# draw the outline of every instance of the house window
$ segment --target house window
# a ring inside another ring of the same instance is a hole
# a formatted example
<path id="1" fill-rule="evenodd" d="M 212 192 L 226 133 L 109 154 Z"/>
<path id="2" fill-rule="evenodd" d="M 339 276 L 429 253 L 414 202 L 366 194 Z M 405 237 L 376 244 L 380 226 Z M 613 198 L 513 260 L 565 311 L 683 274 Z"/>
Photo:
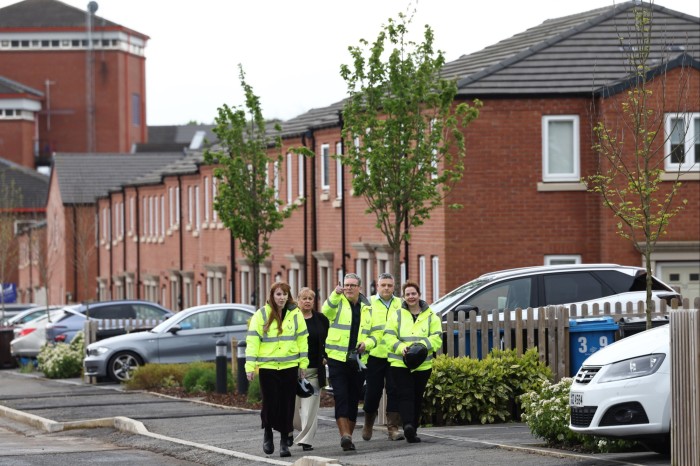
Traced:
<path id="1" fill-rule="evenodd" d="M 204 194 L 204 221 L 206 225 L 209 221 L 209 211 L 210 207 L 209 202 L 209 179 L 208 177 L 204 177 L 204 188 L 203 186 Z"/>
<path id="2" fill-rule="evenodd" d="M 300 154 L 297 155 L 298 159 L 298 197 L 303 198 L 305 194 L 304 179 L 304 156 Z"/>
<path id="3" fill-rule="evenodd" d="M 130 211 L 129 215 L 130 221 L 129 232 L 132 233 L 134 232 L 135 216 L 135 197 L 131 197 L 130 200 Z"/>
<path id="4" fill-rule="evenodd" d="M 174 191 L 173 187 L 169 187 L 168 189 L 169 203 L 169 227 L 172 228 L 175 223 L 175 214 L 174 195 Z"/>
<path id="5" fill-rule="evenodd" d="M 578 264 L 582 263 L 580 255 L 545 255 L 544 265 L 559 265 Z"/>
<path id="6" fill-rule="evenodd" d="M 700 171 L 700 114 L 696 113 L 690 114 L 670 114 L 666 116 L 665 127 L 666 136 L 665 141 L 665 160 L 664 167 L 666 171 Z"/>
<path id="7" fill-rule="evenodd" d="M 330 163 L 329 144 L 322 144 L 321 149 L 321 187 L 323 191 L 328 191 L 330 187 L 330 175 L 329 171 L 330 167 Z"/>
<path id="8" fill-rule="evenodd" d="M 201 226 L 200 209 L 200 190 L 199 185 L 195 186 L 195 202 L 194 206 L 195 212 L 195 231 L 199 231 Z"/>
<path id="9" fill-rule="evenodd" d="M 165 202 L 164 195 L 160 195 L 160 208 L 161 218 L 160 216 L 161 227 L 160 232 L 161 236 L 165 236 Z"/>
<path id="10" fill-rule="evenodd" d="M 280 197 L 280 162 L 276 161 L 273 165 L 273 179 L 274 195 L 275 201 L 279 201 Z M 279 204 L 277 207 L 279 208 Z"/>
<path id="11" fill-rule="evenodd" d="M 439 256 L 431 256 L 432 274 L 432 300 L 433 302 L 439 299 L 440 295 L 439 276 Z"/>
<path id="12" fill-rule="evenodd" d="M 193 223 L 193 210 L 194 206 L 193 201 L 193 191 L 192 186 L 188 186 L 188 226 L 190 229 Z"/>
<path id="13" fill-rule="evenodd" d="M 544 116 L 542 122 L 543 126 L 542 133 L 543 161 L 543 182 L 580 182 L 580 159 L 579 136 L 579 117 L 575 115 L 557 115 L 555 116 Z"/>
<path id="14" fill-rule="evenodd" d="M 337 141 L 336 146 L 336 155 L 338 156 L 336 160 L 336 199 L 342 199 L 343 195 L 343 174 L 341 157 L 342 155 L 342 143 Z"/>
<path id="15" fill-rule="evenodd" d="M 141 98 L 139 94 L 135 93 L 132 96 L 132 124 L 135 126 L 141 126 Z"/>
<path id="16" fill-rule="evenodd" d="M 218 192 L 217 191 L 217 179 L 214 177 L 212 177 L 212 221 L 214 222 L 218 222 L 218 214 L 214 204 Z"/>
<path id="17" fill-rule="evenodd" d="M 143 223 L 142 234 L 144 237 L 148 236 L 148 198 L 144 196 L 143 201 Z"/>
<path id="18" fill-rule="evenodd" d="M 425 256 L 421 255 L 418 256 L 419 276 L 419 283 L 421 294 L 425 299 L 426 287 L 426 263 Z"/>
<path id="19" fill-rule="evenodd" d="M 176 208 L 175 213 L 176 213 L 175 220 L 175 225 L 179 225 L 180 223 L 180 187 L 178 186 L 175 191 L 175 204 Z"/>
<path id="20" fill-rule="evenodd" d="M 293 171 L 292 162 L 293 164 L 292 158 L 292 154 L 287 153 L 286 158 L 286 190 L 287 204 L 291 204 L 293 202 L 292 195 L 292 169 Z"/>

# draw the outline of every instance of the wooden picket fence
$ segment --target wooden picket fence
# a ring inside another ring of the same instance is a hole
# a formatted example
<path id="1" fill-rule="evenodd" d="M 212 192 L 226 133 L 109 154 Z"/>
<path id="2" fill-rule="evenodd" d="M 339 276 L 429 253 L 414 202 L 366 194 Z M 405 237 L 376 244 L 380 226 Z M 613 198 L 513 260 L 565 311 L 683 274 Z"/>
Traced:
<path id="1" fill-rule="evenodd" d="M 697 441 L 700 437 L 700 364 L 700 307 L 696 304 L 695 309 L 681 309 L 670 314 L 671 351 L 671 463 L 677 465 L 700 465 L 700 446 Z"/>
<path id="2" fill-rule="evenodd" d="M 609 317 L 616 323 L 645 319 L 645 302 L 635 303 L 620 303 L 577 307 L 553 306 L 535 309 L 531 308 L 492 313 L 482 310 L 478 313 L 471 311 L 468 316 L 463 312 L 459 311 L 456 322 L 452 313 L 447 315 L 447 321 L 442 323 L 445 336 L 443 351 L 446 355 L 458 356 L 467 356 L 480 358 L 488 354 L 493 347 L 504 349 L 514 349 L 519 355 L 531 348 L 536 348 L 542 361 L 550 367 L 556 380 L 574 375 L 570 366 L 570 319 L 584 319 Z M 669 307 L 664 300 L 657 309 L 652 309 L 652 319 L 656 321 L 667 319 L 671 309 L 690 309 L 689 299 L 684 299 L 682 303 L 674 302 Z M 609 344 L 622 336 L 618 330 Z M 695 298 L 694 308 L 700 307 L 700 298 Z"/>

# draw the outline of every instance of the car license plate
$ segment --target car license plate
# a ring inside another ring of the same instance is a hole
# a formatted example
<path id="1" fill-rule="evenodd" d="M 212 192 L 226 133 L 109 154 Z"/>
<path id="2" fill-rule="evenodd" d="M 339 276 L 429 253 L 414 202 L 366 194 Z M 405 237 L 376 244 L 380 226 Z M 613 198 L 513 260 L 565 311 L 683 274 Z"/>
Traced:
<path id="1" fill-rule="evenodd" d="M 581 393 L 574 392 L 570 392 L 570 406 L 575 407 L 582 407 L 583 405 L 583 394 Z"/>

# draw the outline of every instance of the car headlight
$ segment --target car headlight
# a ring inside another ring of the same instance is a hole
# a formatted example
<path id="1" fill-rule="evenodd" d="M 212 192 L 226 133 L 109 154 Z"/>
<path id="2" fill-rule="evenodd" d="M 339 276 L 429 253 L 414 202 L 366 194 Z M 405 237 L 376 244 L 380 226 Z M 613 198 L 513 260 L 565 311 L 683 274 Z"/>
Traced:
<path id="1" fill-rule="evenodd" d="M 94 348 L 88 348 L 87 351 L 88 356 L 99 356 L 106 353 L 110 349 L 106 347 L 96 347 Z"/>
<path id="2" fill-rule="evenodd" d="M 622 361 L 611 364 L 599 380 L 599 383 L 609 382 L 646 376 L 653 374 L 658 370 L 665 358 L 665 353 L 647 355 Z"/>

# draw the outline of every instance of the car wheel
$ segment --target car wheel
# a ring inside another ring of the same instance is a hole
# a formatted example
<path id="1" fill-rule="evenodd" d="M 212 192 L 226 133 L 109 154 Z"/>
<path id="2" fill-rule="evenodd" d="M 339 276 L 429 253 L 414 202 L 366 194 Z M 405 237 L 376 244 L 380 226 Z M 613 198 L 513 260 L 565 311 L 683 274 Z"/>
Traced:
<path id="1" fill-rule="evenodd" d="M 670 455 L 671 448 L 670 435 L 665 435 L 665 436 L 643 439 L 640 443 L 650 450 L 663 455 Z"/>
<path id="2" fill-rule="evenodd" d="M 130 379 L 134 370 L 143 364 L 142 359 L 135 353 L 126 351 L 118 353 L 111 358 L 108 365 L 107 371 L 109 378 L 116 382 L 125 382 Z"/>

